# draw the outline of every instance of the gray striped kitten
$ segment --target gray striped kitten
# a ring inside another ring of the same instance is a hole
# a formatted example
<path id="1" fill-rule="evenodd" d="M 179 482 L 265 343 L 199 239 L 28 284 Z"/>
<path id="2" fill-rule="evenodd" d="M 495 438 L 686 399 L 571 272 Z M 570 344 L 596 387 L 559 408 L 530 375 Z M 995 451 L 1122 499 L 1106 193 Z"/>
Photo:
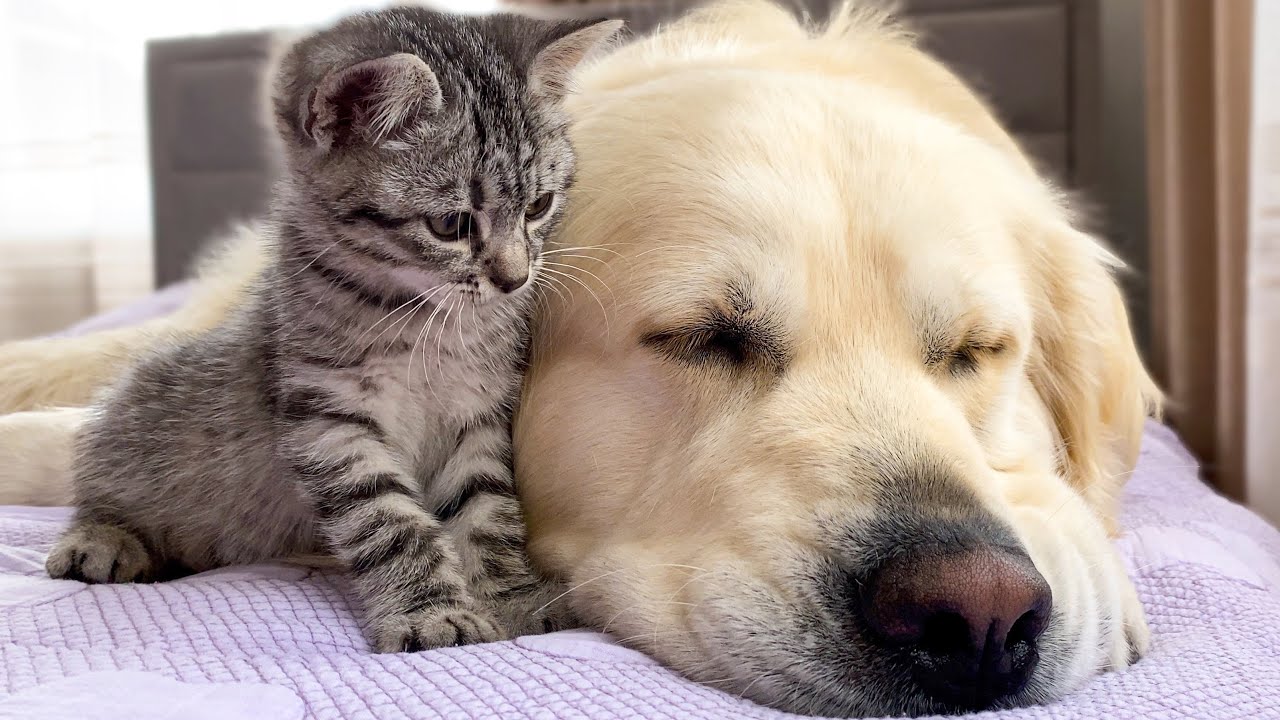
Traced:
<path id="1" fill-rule="evenodd" d="M 486 641 L 555 627 L 560 621 L 541 610 L 555 588 L 529 568 L 524 525 L 513 482 L 510 420 L 523 369 L 531 282 L 545 238 L 556 229 L 574 169 L 561 102 L 570 72 L 589 51 L 616 35 L 620 22 L 550 23 L 509 15 L 469 18 L 404 7 L 353 16 L 292 46 L 276 72 L 272 105 L 288 164 L 264 232 L 275 244 L 275 262 L 256 280 L 251 303 L 209 334 L 174 343 L 139 363 L 100 404 L 77 441 L 74 523 L 46 559 L 50 576 L 94 582 L 148 581 L 225 565 L 324 552 L 334 553 L 350 570 L 376 650 L 398 651 Z"/>

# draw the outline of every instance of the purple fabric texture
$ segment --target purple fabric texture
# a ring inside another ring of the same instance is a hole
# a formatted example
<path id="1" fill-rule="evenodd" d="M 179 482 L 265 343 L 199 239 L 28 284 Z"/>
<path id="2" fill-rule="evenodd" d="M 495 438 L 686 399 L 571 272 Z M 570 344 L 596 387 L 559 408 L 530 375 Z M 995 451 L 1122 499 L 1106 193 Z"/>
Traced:
<path id="1" fill-rule="evenodd" d="M 139 300 L 101 314 L 90 317 L 51 336 L 56 337 L 81 335 L 140 323 L 153 318 L 168 314 L 176 310 L 186 301 L 190 293 L 190 282 L 180 282 L 161 289 Z"/>
<path id="2" fill-rule="evenodd" d="M 97 586 L 46 578 L 42 557 L 69 516 L 65 509 L 0 508 L 0 718 L 48 719 L 259 718 L 780 718 L 783 714 L 687 681 L 645 657 L 589 632 L 566 632 L 500 643 L 411 654 L 371 655 L 338 575 L 281 565 L 228 568 L 165 584 Z M 1197 480 L 1195 463 L 1169 430 L 1152 423 L 1136 473 L 1125 496 L 1125 534 L 1118 542 L 1134 576 L 1154 632 L 1151 654 L 1126 672 L 1098 676 L 1088 687 L 1053 705 L 972 716 L 987 719 L 1184 718 L 1207 720 L 1280 718 L 1280 533 L 1252 513 L 1217 496 Z"/>

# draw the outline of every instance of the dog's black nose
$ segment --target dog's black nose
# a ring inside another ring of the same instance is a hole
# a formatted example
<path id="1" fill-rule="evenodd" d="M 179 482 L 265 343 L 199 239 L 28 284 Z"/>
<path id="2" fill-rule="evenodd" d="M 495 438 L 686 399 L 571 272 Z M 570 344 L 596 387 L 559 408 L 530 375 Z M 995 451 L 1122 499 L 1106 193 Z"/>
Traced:
<path id="1" fill-rule="evenodd" d="M 936 545 L 923 547 L 890 559 L 861 586 L 862 613 L 877 644 L 903 652 L 909 660 L 917 684 L 937 701 L 961 709 L 984 709 L 1023 689 L 1038 660 L 1038 640 L 1050 617 L 1052 598 L 1050 587 L 1025 553 L 996 546 L 951 550 Z"/>

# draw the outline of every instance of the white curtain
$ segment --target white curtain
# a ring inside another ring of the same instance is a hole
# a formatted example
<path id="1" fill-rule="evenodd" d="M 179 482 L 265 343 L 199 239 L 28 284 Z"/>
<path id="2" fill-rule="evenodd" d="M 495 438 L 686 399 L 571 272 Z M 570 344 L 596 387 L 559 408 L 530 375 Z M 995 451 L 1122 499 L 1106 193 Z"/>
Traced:
<path id="1" fill-rule="evenodd" d="M 1247 322 L 1248 354 L 1247 382 L 1249 398 L 1247 409 L 1247 497 L 1252 505 L 1274 522 L 1280 523 L 1280 444 L 1280 384 L 1277 380 L 1277 370 L 1280 365 L 1280 2 L 1265 0 L 1254 4 L 1253 85 L 1252 100 L 1249 269 L 1249 292 Z"/>
<path id="2" fill-rule="evenodd" d="M 144 88 L 144 44 L 148 38 L 267 28 L 308 26 L 356 9 L 385 4 L 371 0 L 151 0 L 0 0 L 0 341 L 48 332 L 86 316 L 135 299 L 152 290 L 150 209 Z M 484 11 L 496 4 L 485 0 L 453 0 L 432 5 L 466 11 Z"/>

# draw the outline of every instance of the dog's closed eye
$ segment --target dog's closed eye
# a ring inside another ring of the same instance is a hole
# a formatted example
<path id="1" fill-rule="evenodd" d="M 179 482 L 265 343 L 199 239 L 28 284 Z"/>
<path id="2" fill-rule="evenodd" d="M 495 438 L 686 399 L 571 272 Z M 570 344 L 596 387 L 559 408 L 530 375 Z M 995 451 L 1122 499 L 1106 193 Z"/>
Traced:
<path id="1" fill-rule="evenodd" d="M 643 343 L 671 359 L 694 364 L 712 362 L 738 368 L 749 362 L 753 354 L 752 341 L 748 334 L 733 326 L 723 327 L 696 325 L 691 327 L 679 328 L 649 333 L 642 339 Z"/>
<path id="2" fill-rule="evenodd" d="M 935 338 L 927 344 L 924 359 L 926 366 L 960 377 L 971 375 L 979 370 L 984 360 L 1005 355 L 1012 343 L 1009 337 L 1002 333 L 980 328 L 959 336 L 958 340 L 947 337 Z"/>
<path id="3" fill-rule="evenodd" d="M 759 368 L 774 373 L 779 372 L 785 364 L 786 356 L 775 333 L 753 323 L 734 318 L 713 315 L 694 323 L 646 333 L 641 339 L 641 343 L 653 349 L 668 359 L 690 365 L 701 366 L 712 365 L 737 370 Z"/>
<path id="4" fill-rule="evenodd" d="M 640 342 L 665 358 L 688 366 L 718 368 L 774 376 L 782 372 L 789 358 L 781 323 L 768 302 L 760 302 L 747 290 L 749 282 L 729 282 L 720 297 L 709 300 L 701 311 L 692 317 L 661 324 L 658 328 L 642 335 Z"/>

